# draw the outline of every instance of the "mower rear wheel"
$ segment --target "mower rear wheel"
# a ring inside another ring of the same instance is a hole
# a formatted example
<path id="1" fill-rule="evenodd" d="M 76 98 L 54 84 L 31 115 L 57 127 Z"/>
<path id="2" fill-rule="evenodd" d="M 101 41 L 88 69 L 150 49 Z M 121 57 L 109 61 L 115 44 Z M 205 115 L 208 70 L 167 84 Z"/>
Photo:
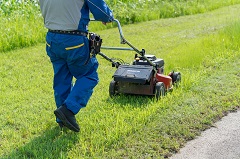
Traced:
<path id="1" fill-rule="evenodd" d="M 157 100 L 162 97 L 165 96 L 166 90 L 165 91 L 165 86 L 163 82 L 157 82 L 155 88 L 155 95 Z"/>
<path id="2" fill-rule="evenodd" d="M 172 80 L 174 85 L 178 86 L 181 81 L 181 73 L 179 72 L 173 72 L 172 76 Z"/>
<path id="3" fill-rule="evenodd" d="M 110 83 L 109 88 L 109 96 L 112 97 L 116 95 L 116 81 L 112 80 Z"/>

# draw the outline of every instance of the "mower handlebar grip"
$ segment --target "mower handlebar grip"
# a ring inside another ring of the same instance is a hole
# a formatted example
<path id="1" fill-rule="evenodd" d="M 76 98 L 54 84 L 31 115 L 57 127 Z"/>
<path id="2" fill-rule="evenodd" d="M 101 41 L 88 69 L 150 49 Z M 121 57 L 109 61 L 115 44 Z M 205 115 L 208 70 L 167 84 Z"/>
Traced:
<path id="1" fill-rule="evenodd" d="M 125 44 L 126 42 L 125 37 L 124 39 L 122 28 L 120 23 L 117 19 L 113 19 L 113 22 L 117 23 L 118 28 L 120 36 L 120 41 L 121 39 L 120 43 L 122 44 Z M 90 21 L 98 21 L 92 18 L 90 18 Z"/>
<path id="2" fill-rule="evenodd" d="M 120 22 L 116 19 L 112 20 L 117 23 L 120 36 L 121 43 L 120 41 L 121 44 L 125 44 L 126 42 L 125 37 L 124 39 L 122 28 Z"/>

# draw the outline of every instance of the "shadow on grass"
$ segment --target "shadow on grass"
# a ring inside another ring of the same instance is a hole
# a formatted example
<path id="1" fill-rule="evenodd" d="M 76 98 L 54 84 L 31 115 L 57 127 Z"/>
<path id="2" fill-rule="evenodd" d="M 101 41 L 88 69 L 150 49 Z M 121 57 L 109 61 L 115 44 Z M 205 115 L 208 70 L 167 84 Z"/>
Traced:
<path id="1" fill-rule="evenodd" d="M 115 104 L 113 105 L 119 105 L 121 107 L 129 106 L 133 108 L 144 108 L 148 106 L 149 104 L 150 103 L 155 102 L 153 101 L 157 101 L 156 100 L 153 96 L 141 95 L 123 94 L 118 95 L 112 97 L 112 98 L 110 97 L 105 101 L 108 102 Z"/>
<path id="2" fill-rule="evenodd" d="M 2 159 L 24 158 L 29 158 L 34 159 L 43 158 L 54 159 L 67 158 L 68 151 L 75 145 L 78 140 L 77 138 L 78 134 L 73 132 L 69 130 L 67 130 L 61 131 L 59 127 L 54 127 L 54 128 L 46 130 L 42 135 L 36 138 L 35 138 L 25 145 L 16 149 L 12 151 L 9 155 L 0 157 Z"/>

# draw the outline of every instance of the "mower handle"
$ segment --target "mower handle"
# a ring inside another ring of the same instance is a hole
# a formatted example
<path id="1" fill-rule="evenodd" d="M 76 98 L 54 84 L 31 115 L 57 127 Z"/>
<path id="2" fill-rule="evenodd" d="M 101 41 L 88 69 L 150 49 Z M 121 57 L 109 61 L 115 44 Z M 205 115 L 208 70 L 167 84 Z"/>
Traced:
<path id="1" fill-rule="evenodd" d="M 120 22 L 116 19 L 114 19 L 113 22 L 116 22 L 118 27 L 118 29 L 120 36 L 120 43 L 122 44 L 126 44 L 132 48 L 127 48 L 111 47 L 106 47 L 102 46 L 101 48 L 103 49 L 118 50 L 123 50 L 134 51 L 138 53 L 139 54 L 154 67 L 155 67 L 156 69 L 157 65 L 151 61 L 146 57 L 145 56 L 145 51 L 143 48 L 141 51 L 139 50 L 135 47 L 129 42 L 125 39 L 123 33 L 122 28 Z M 94 19 L 89 19 L 92 21 L 97 21 Z"/>
<path id="2" fill-rule="evenodd" d="M 120 42 L 121 44 L 125 44 L 129 45 L 132 49 L 131 50 L 135 51 L 141 55 L 142 56 L 144 56 L 145 52 L 144 50 L 141 51 L 139 50 L 135 47 L 129 42 L 125 39 L 123 33 L 122 28 L 120 22 L 116 19 L 112 20 L 117 23 L 118 28 L 120 36 Z"/>

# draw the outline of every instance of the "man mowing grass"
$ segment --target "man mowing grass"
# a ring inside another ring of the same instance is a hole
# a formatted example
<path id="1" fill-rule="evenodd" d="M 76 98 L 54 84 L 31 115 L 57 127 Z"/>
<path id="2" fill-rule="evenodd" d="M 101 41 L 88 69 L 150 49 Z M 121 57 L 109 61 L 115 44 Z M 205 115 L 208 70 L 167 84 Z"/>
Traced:
<path id="1" fill-rule="evenodd" d="M 95 57 L 90 57 L 88 34 L 88 24 L 90 20 L 89 15 L 91 12 L 96 20 L 101 21 L 105 24 L 113 20 L 113 16 L 112 12 L 107 5 L 104 0 L 40 0 L 40 6 L 45 26 L 48 30 L 46 37 L 46 51 L 52 63 L 54 72 L 53 87 L 55 100 L 57 108 L 54 112 L 57 122 L 61 128 L 64 126 L 75 132 L 79 132 L 80 128 L 76 120 L 75 116 L 80 110 L 82 108 L 86 106 L 92 94 L 94 88 L 98 82 L 98 73 L 97 75 L 98 62 Z M 73 77 L 77 79 L 74 85 L 72 83 Z"/>

